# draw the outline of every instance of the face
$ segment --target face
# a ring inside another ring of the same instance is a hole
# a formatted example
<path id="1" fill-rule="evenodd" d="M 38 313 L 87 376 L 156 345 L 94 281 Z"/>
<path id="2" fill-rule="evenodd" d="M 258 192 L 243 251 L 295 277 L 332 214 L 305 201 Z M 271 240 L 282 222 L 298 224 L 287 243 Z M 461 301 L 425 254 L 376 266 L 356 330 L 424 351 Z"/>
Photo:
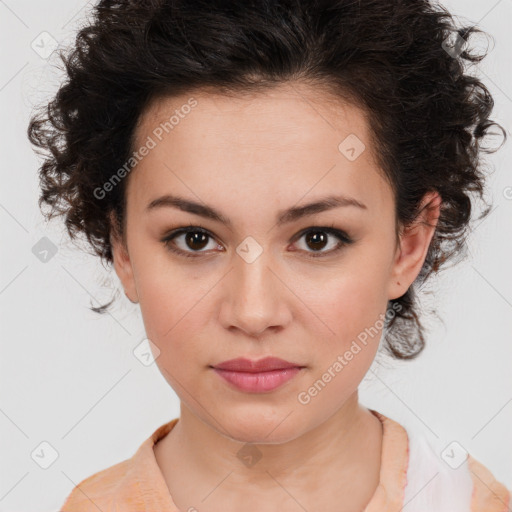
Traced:
<path id="1" fill-rule="evenodd" d="M 126 246 L 113 238 L 114 266 L 129 299 L 139 302 L 147 336 L 158 349 L 156 361 L 162 373 L 187 408 L 203 422 L 220 431 L 219 425 L 228 426 L 231 437 L 244 441 L 285 442 L 319 426 L 339 410 L 355 392 L 377 353 L 388 301 L 403 294 L 420 271 L 433 231 L 420 226 L 402 235 L 400 245 L 396 243 L 393 193 L 378 169 L 366 117 L 357 107 L 320 96 L 301 86 L 281 86 L 263 94 L 233 98 L 204 92 L 164 99 L 152 104 L 141 118 L 136 131 L 136 148 L 150 147 L 128 176 L 127 191 Z M 275 356 L 303 367 L 277 388 L 261 391 L 242 389 L 224 379 L 212 366 L 239 357 L 257 360 L 267 356 Z M 170 196 L 182 199 L 182 209 Z M 292 412 L 293 421 L 282 422 Z M 322 204 L 305 210 L 310 203 Z"/>

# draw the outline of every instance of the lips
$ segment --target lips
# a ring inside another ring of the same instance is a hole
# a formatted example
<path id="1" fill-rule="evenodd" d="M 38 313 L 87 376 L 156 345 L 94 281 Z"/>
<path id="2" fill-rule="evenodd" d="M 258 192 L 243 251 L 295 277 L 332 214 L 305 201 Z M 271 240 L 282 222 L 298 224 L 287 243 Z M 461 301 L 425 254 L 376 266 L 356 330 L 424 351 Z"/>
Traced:
<path id="1" fill-rule="evenodd" d="M 252 360 L 244 358 L 240 358 L 229 360 L 212 367 L 215 373 L 236 390 L 249 393 L 267 393 L 275 391 L 300 373 L 304 367 L 296 363 L 287 361 L 276 357 L 267 357 L 260 360 Z"/>
<path id="2" fill-rule="evenodd" d="M 295 368 L 303 368 L 300 364 L 273 357 L 268 357 L 258 360 L 252 360 L 244 358 L 238 358 L 226 361 L 223 362 L 214 366 L 215 369 L 239 372 L 256 373 Z"/>

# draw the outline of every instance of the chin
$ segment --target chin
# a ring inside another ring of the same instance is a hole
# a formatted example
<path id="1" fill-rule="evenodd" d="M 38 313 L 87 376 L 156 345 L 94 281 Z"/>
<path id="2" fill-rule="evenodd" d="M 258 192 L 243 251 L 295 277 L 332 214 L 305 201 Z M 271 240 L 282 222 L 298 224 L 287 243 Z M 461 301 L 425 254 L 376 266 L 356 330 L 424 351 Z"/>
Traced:
<path id="1" fill-rule="evenodd" d="M 264 413 L 258 414 L 253 410 L 251 414 L 235 415 L 237 414 L 222 415 L 223 420 L 221 424 L 228 432 L 220 431 L 222 435 L 238 442 L 257 444 L 280 444 L 291 441 L 300 435 L 299 426 L 296 421 L 290 421 L 293 415 L 289 411 L 284 411 L 283 414 L 273 415 L 272 418 L 265 417 Z M 215 429 L 218 426 L 213 425 Z"/>

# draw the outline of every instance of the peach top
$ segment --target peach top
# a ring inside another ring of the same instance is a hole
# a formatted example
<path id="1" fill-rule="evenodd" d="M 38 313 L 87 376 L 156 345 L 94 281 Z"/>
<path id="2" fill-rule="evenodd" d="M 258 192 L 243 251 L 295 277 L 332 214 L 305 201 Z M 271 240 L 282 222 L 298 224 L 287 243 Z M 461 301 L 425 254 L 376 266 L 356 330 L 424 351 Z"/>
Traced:
<path id="1" fill-rule="evenodd" d="M 510 504 L 511 493 L 504 485 L 496 480 L 488 469 L 468 454 L 466 459 L 456 470 L 449 466 L 434 450 L 410 436 L 402 425 L 378 412 L 369 409 L 383 424 L 380 482 L 364 512 L 411 512 L 415 511 L 432 512 L 507 512 Z M 145 440 L 132 457 L 100 471 L 81 481 L 72 491 L 61 508 L 60 512 L 166 512 L 180 512 L 174 503 L 154 454 L 153 446 L 173 429 L 179 418 L 159 426 L 149 438 Z"/>

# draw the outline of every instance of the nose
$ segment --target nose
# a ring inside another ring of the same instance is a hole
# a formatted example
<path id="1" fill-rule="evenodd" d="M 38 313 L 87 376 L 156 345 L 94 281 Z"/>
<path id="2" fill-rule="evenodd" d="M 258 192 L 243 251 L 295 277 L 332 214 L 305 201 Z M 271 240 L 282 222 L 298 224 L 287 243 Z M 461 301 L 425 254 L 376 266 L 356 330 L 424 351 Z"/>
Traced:
<path id="1" fill-rule="evenodd" d="M 291 321 L 291 313 L 287 303 L 292 295 L 283 282 L 284 280 L 263 252 L 255 261 L 249 263 L 237 255 L 233 263 L 234 267 L 225 278 L 220 316 L 221 323 L 227 330 L 239 330 L 251 337 L 259 337 L 268 329 L 273 331 L 283 329 Z"/>

